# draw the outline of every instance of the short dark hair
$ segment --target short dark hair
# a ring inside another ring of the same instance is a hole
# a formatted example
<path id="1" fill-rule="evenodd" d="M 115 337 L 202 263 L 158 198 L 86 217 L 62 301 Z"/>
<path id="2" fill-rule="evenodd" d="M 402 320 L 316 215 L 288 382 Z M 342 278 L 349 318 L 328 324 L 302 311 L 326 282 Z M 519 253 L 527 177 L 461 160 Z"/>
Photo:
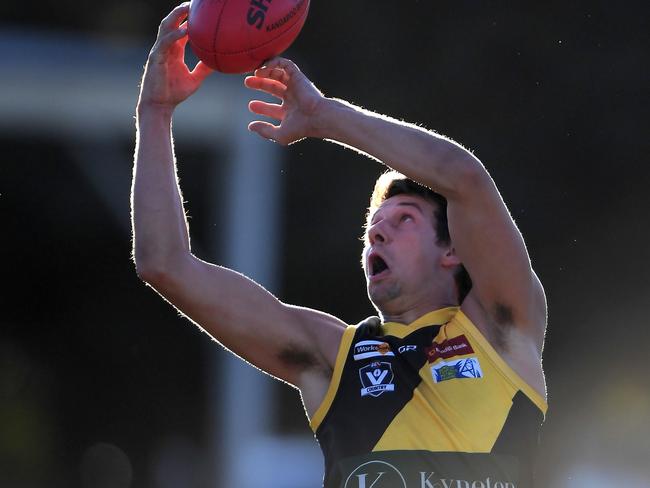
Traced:
<path id="1" fill-rule="evenodd" d="M 366 229 L 373 214 L 386 199 L 399 195 L 413 195 L 418 196 L 434 204 L 433 224 L 437 235 L 437 240 L 436 244 L 442 246 L 451 244 L 451 237 L 449 231 L 447 213 L 447 201 L 445 197 L 427 187 L 412 180 L 397 171 L 389 170 L 381 175 L 377 180 L 370 200 L 370 204 L 366 216 Z M 455 275 L 459 304 L 465 299 L 472 286 L 472 281 L 464 266 L 461 264 Z"/>

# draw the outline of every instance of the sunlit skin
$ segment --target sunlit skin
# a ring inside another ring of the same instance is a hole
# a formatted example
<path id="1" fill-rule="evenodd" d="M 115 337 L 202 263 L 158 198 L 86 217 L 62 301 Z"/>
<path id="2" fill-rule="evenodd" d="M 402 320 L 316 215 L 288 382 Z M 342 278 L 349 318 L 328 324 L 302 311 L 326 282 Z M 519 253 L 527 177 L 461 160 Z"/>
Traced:
<path id="1" fill-rule="evenodd" d="M 434 204 L 420 197 L 412 195 L 397 195 L 386 200 L 370 218 L 366 234 L 366 243 L 363 253 L 363 264 L 369 298 L 382 316 L 383 320 L 409 323 L 431 310 L 458 304 L 453 272 L 460 262 L 456 256 L 452 247 L 437 244 L 438 239 L 434 226 Z M 389 268 L 374 274 L 373 261 L 379 256 Z"/>
<path id="2" fill-rule="evenodd" d="M 286 146 L 309 137 L 333 141 L 367 154 L 410 179 L 435 190 L 447 199 L 447 213 L 453 246 L 438 244 L 434 221 L 435 203 L 413 195 L 397 195 L 386 200 L 370 218 L 364 262 L 369 296 L 383 320 L 408 324 L 434 310 L 459 303 L 454 276 L 461 258 L 472 279 L 472 289 L 463 300 L 462 310 L 514 370 L 542 395 L 546 395 L 540 361 L 546 323 L 546 303 L 542 286 L 531 268 L 525 244 L 488 173 L 477 158 L 458 144 L 438 134 L 323 95 L 290 59 L 275 58 L 244 80 L 246 87 L 277 98 L 276 103 L 252 99 L 248 109 L 265 119 L 252 121 L 247 128 L 260 136 Z M 192 251 L 184 201 L 178 181 L 172 134 L 172 115 L 177 105 L 195 92 L 212 70 L 200 62 L 191 70 L 184 61 L 189 3 L 178 6 L 163 20 L 146 65 L 136 112 L 136 144 L 132 190 L 133 253 L 138 275 L 178 309 L 228 349 L 268 373 L 299 388 L 308 414 L 313 417 L 328 392 L 346 324 L 338 318 L 318 310 L 286 304 L 241 273 L 203 261 Z M 375 255 L 388 266 L 384 271 L 376 267 Z"/>

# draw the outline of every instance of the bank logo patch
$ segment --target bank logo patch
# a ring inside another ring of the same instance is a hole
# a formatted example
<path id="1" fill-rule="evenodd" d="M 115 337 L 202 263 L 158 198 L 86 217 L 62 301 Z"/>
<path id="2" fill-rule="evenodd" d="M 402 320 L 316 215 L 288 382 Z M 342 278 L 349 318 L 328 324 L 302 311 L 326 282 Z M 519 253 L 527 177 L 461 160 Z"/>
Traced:
<path id="1" fill-rule="evenodd" d="M 394 356 L 389 344 L 383 341 L 371 340 L 365 340 L 359 342 L 354 345 L 354 360 L 359 360 L 372 357 Z"/>
<path id="2" fill-rule="evenodd" d="M 359 369 L 359 373 L 362 386 L 361 390 L 361 397 L 369 396 L 377 397 L 387 391 L 394 392 L 393 375 L 391 363 L 385 362 L 379 362 L 375 361 Z"/>
<path id="3" fill-rule="evenodd" d="M 437 383 L 453 379 L 466 379 L 471 378 L 475 379 L 482 378 L 483 374 L 478 359 L 475 357 L 470 357 L 446 362 L 442 361 L 432 366 L 431 370 L 434 382 Z"/>
<path id="4" fill-rule="evenodd" d="M 429 363 L 432 363 L 441 358 L 446 359 L 451 357 L 475 353 L 465 335 L 462 335 L 457 337 L 446 340 L 440 343 L 433 342 L 432 345 L 425 350 Z"/>

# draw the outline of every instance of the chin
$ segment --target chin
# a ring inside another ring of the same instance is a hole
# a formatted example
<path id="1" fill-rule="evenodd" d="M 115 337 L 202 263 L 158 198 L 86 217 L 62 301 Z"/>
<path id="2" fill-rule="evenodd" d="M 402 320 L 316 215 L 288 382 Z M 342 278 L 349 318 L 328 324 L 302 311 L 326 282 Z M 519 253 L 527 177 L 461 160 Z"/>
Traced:
<path id="1" fill-rule="evenodd" d="M 396 283 L 381 283 L 379 284 L 368 286 L 368 295 L 370 300 L 377 309 L 381 310 L 385 309 L 388 304 L 401 296 L 401 287 Z"/>

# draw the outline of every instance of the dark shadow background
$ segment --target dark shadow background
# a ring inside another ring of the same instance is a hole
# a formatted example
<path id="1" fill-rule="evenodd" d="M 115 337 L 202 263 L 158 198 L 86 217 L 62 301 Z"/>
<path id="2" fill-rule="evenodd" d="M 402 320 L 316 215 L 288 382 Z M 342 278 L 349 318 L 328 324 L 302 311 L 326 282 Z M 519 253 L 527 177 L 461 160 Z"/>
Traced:
<path id="1" fill-rule="evenodd" d="M 326 94 L 439 131 L 469 146 L 490 170 L 526 239 L 535 268 L 547 290 L 550 317 L 544 358 L 550 406 L 542 436 L 541 486 L 601 487 L 594 481 L 631 473 L 640 481 L 625 486 L 650 486 L 650 392 L 646 362 L 650 351 L 647 308 L 650 297 L 648 115 L 650 7 L 644 2 L 468 2 L 387 1 L 329 2 L 314 0 L 305 29 L 288 54 Z M 202 358 L 209 341 L 139 281 L 129 260 L 130 239 L 70 159 L 69 150 L 54 138 L 32 138 L 0 133 L 0 210 L 2 214 L 2 314 L 0 318 L 0 485 L 18 488 L 79 486 L 79 471 L 89 447 L 103 441 L 122 447 L 131 461 L 134 487 L 159 487 L 150 469 L 161 439 L 175 435 L 188 439 L 191 456 L 205 456 L 205 425 L 215 413 L 206 410 L 206 368 Z M 381 166 L 326 142 L 306 141 L 286 149 L 281 300 L 321 309 L 352 323 L 372 313 L 359 267 L 361 227 L 369 193 Z M 100 5 L 45 1 L 34 5 L 2 4 L 0 28 L 61 32 L 141 45 L 143 64 L 159 23 L 173 3 L 111 0 Z M 209 217 L 203 180 L 208 168 L 201 153 L 177 140 L 179 161 L 192 161 L 196 172 L 180 172 L 193 223 Z M 308 432 L 295 392 L 283 388 L 274 418 L 279 432 Z M 125 162 L 132 157 L 132 140 L 117 149 Z M 115 181 L 115 191 L 128 198 L 129 180 Z M 194 224 L 193 239 L 198 249 L 207 238 Z"/>

